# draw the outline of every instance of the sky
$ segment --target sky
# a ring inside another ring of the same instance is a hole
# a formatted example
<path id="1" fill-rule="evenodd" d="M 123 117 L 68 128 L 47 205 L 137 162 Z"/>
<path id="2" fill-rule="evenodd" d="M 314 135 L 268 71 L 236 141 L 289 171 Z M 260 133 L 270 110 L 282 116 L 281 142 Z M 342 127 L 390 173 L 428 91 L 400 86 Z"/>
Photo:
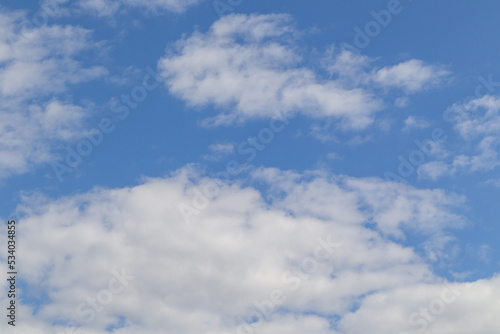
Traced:
<path id="1" fill-rule="evenodd" d="M 500 189 L 500 89 L 499 46 L 496 40 L 500 3 L 489 1 L 360 0 L 356 1 L 140 0 L 77 0 L 5 1 L 0 6 L 0 219 L 1 267 L 7 269 L 7 221 L 17 221 L 17 329 L 2 320 L 2 333 L 200 333 L 207 334 L 292 333 L 349 334 L 374 333 L 498 333 L 500 305 L 498 197 Z M 1 305 L 9 305 L 7 280 L 2 281 Z"/>

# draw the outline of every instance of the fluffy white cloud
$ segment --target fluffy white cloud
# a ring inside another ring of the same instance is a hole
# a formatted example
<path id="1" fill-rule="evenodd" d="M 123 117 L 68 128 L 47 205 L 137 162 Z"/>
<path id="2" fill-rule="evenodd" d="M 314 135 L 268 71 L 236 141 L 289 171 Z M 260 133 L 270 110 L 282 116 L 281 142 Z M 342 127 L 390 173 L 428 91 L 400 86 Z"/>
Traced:
<path id="1" fill-rule="evenodd" d="M 219 123 L 258 117 L 274 117 L 282 110 L 297 112 L 314 117 L 326 117 L 330 116 L 341 118 L 351 127 L 364 127 L 371 122 L 373 112 L 380 108 L 380 102 L 369 93 L 361 89 L 346 89 L 337 81 L 320 79 L 312 70 L 299 66 L 301 58 L 293 46 L 294 32 L 288 15 L 228 15 L 213 24 L 208 34 L 195 33 L 191 36 L 177 42 L 159 64 L 171 93 L 183 99 L 191 106 L 203 106 L 211 104 L 226 110 L 215 118 L 215 122 Z"/>
<path id="2" fill-rule="evenodd" d="M 98 16 L 108 16 L 113 15 L 120 11 L 123 8 L 131 7 L 134 8 L 141 8 L 151 12 L 155 12 L 164 10 L 176 13 L 182 13 L 189 7 L 201 2 L 203 0 L 79 0 L 78 5 L 82 9 Z"/>
<path id="3" fill-rule="evenodd" d="M 65 95 L 64 101 L 58 100 L 58 94 L 66 92 L 70 86 L 98 78 L 106 74 L 106 69 L 100 66 L 86 67 L 75 59 L 84 52 L 95 49 L 97 45 L 91 38 L 91 31 L 73 26 L 45 26 L 30 30 L 23 27 L 23 14 L 19 12 L 0 12 L 0 106 L 0 178 L 13 174 L 26 172 L 33 164 L 44 163 L 50 160 L 50 146 L 74 140 L 82 135 L 81 125 L 85 115 L 84 108 L 72 104 Z"/>
<path id="4" fill-rule="evenodd" d="M 114 333 L 211 333 L 236 333 L 239 326 L 253 329 L 249 322 L 255 321 L 256 332 L 271 333 L 286 331 L 292 333 L 361 333 L 362 326 L 372 326 L 371 331 L 398 330 L 415 307 L 441 287 L 443 281 L 431 272 L 427 260 L 416 253 L 414 249 L 394 240 L 388 234 L 402 237 L 410 230 L 426 235 L 443 234 L 445 228 L 461 226 L 461 217 L 449 210 L 464 200 L 455 195 L 418 189 L 398 184 L 390 184 L 378 179 L 358 179 L 328 175 L 322 172 L 299 174 L 264 168 L 253 173 L 253 180 L 269 189 L 261 192 L 236 182 L 215 187 L 219 182 L 201 176 L 187 167 L 168 177 L 145 180 L 143 184 L 123 189 L 97 189 L 83 194 L 52 200 L 39 196 L 28 196 L 18 210 L 23 227 L 19 246 L 20 270 L 26 283 L 25 290 L 33 299 L 43 291 L 47 297 L 35 315 L 30 307 L 23 305 L 23 324 L 25 332 L 64 332 L 63 323 L 70 321 L 82 325 L 85 333 L 106 333 L 106 327 L 115 326 Z M 450 327 L 457 321 L 467 321 L 464 312 L 471 312 L 468 325 L 458 328 L 456 333 L 470 333 L 465 329 L 476 324 L 476 312 L 485 320 L 484 328 L 496 328 L 495 309 L 471 308 L 465 297 L 456 303 L 463 308 L 449 315 Z M 106 289 L 117 288 L 116 273 L 122 268 L 132 277 L 122 291 L 106 296 Z M 200 212 L 187 225 L 178 207 L 181 202 Z M 398 313 L 378 325 L 371 322 L 374 314 L 399 308 Z M 386 298 L 375 308 L 372 296 L 398 294 L 407 298 Z M 270 312 L 265 320 L 259 320 L 258 311 L 262 306 Z M 214 192 L 218 194 L 207 202 L 199 193 Z M 429 286 L 429 294 L 421 294 L 421 286 Z M 86 302 L 96 303 L 97 313 Z M 6 236 L 3 224 L 0 235 Z M 496 280 L 488 283 L 495 289 Z M 363 320 L 353 322 L 353 316 Z"/>
<path id="5" fill-rule="evenodd" d="M 500 304 L 497 300 L 500 296 L 500 277 L 496 276 L 490 279 L 482 280 L 473 283 L 451 284 L 424 284 L 401 287 L 384 292 L 378 292 L 366 298 L 364 302 L 359 309 L 341 320 L 340 328 L 342 333 L 359 334 L 370 332 L 376 334 L 389 333 L 406 334 L 427 333 L 431 334 L 454 333 L 460 334 L 471 333 L 492 333 L 500 331 L 500 326 L 494 314 L 500 311 Z"/>
<path id="6" fill-rule="evenodd" d="M 301 64 L 302 56 L 295 44 L 299 33 L 294 28 L 289 15 L 228 15 L 215 22 L 207 33 L 196 32 L 169 47 L 167 55 L 158 63 L 171 94 L 181 98 L 191 106 L 199 107 L 213 105 L 222 110 L 212 121 L 217 124 L 262 117 L 275 117 L 278 111 L 286 111 L 303 114 L 315 118 L 327 118 L 340 119 L 346 128 L 364 128 L 372 123 L 374 113 L 382 108 L 383 104 L 380 98 L 375 97 L 374 88 L 398 87 L 404 91 L 415 92 L 426 88 L 439 81 L 447 72 L 436 67 L 427 65 L 420 61 L 412 60 L 389 68 L 373 69 L 371 65 L 372 59 L 344 50 L 339 52 L 332 48 L 323 62 L 325 67 L 336 78 L 328 79 Z"/>

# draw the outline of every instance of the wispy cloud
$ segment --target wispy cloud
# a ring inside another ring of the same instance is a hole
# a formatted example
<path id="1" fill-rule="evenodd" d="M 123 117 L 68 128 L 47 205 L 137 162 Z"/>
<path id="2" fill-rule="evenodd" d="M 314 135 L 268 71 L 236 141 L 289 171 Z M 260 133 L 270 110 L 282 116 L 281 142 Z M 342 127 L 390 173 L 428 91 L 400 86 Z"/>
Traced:
<path id="1" fill-rule="evenodd" d="M 463 144 L 451 152 L 451 161 L 442 160 L 421 166 L 421 174 L 431 179 L 436 179 L 442 175 L 451 174 L 476 173 L 488 173 L 500 166 L 500 159 L 498 155 L 498 146 L 500 143 L 500 99 L 495 96 L 488 95 L 471 100 L 465 103 L 457 103 L 451 106 L 446 112 L 448 116 L 453 119 L 453 126 Z"/>
<path id="2" fill-rule="evenodd" d="M 423 129 L 427 128 L 431 125 L 428 121 L 421 117 L 409 116 L 406 120 L 405 118 L 404 124 L 403 131 L 408 131 L 412 129 Z"/>
<path id="3" fill-rule="evenodd" d="M 430 88 L 439 84 L 450 75 L 449 71 L 440 66 L 427 65 L 422 60 L 412 59 L 393 66 L 386 67 L 376 70 L 373 74 L 373 81 L 387 88 L 399 88 L 411 93 Z"/>
<path id="4" fill-rule="evenodd" d="M 112 16 L 118 13 L 122 10 L 126 10 L 128 8 L 136 8 L 145 10 L 149 12 L 154 12 L 167 11 L 175 13 L 181 13 L 190 7 L 201 2 L 203 0 L 78 0 L 77 4 L 82 10 L 100 17 Z"/>
<path id="5" fill-rule="evenodd" d="M 205 160 L 217 161 L 233 153 L 234 153 L 236 145 L 235 143 L 230 143 L 228 142 L 224 143 L 210 144 L 209 149 L 210 153 L 208 154 L 202 155 Z"/>

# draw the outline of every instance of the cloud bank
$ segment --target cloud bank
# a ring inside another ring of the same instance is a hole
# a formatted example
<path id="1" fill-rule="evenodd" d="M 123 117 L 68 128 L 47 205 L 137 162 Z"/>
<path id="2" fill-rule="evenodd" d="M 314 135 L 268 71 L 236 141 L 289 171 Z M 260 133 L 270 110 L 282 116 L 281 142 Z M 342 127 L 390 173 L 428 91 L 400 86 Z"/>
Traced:
<path id="1" fill-rule="evenodd" d="M 148 179 L 137 186 L 113 189 L 100 189 L 55 200 L 36 195 L 27 196 L 17 210 L 22 219 L 19 253 L 24 282 L 22 294 L 42 303 L 35 311 L 25 299 L 20 312 L 26 315 L 18 330 L 31 333 L 63 333 L 70 326 L 81 326 L 82 333 L 138 333 L 242 333 L 307 332 L 353 334 L 357 333 L 418 330 L 423 323 L 409 323 L 422 319 L 419 309 L 440 298 L 446 282 L 431 271 L 430 262 L 445 245 L 435 241 L 426 253 L 405 245 L 405 237 L 415 234 L 432 241 L 435 236 L 448 237 L 451 229 L 460 228 L 466 220 L 456 211 L 465 198 L 438 190 L 422 190 L 377 179 L 353 178 L 312 171 L 302 174 L 274 169 L 260 169 L 253 172 L 248 182 L 225 182 L 205 177 L 189 166 L 163 178 Z M 460 297 L 446 304 L 446 311 L 430 313 L 435 319 L 426 321 L 429 332 L 480 333 L 498 330 L 497 320 L 499 284 L 497 277 L 474 283 L 466 289 L 466 283 L 447 284 L 460 292 Z M 187 225 L 178 207 L 180 203 L 199 206 L 200 212 Z M 200 194 L 211 194 L 208 203 L 201 201 Z M 445 292 L 446 301 L 453 298 L 452 292 Z M 124 282 L 121 288 L 117 276 Z"/>

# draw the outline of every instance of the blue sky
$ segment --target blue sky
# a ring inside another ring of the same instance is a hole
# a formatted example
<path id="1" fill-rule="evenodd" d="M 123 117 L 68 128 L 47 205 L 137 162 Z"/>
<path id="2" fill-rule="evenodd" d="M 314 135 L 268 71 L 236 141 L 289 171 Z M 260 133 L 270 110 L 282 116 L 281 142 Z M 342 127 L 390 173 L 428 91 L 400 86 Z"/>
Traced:
<path id="1" fill-rule="evenodd" d="M 0 55 L 1 130 L 0 139 L 0 217 L 18 219 L 27 243 L 39 234 L 48 238 L 35 243 L 39 248 L 56 243 L 47 229 L 51 226 L 62 235 L 91 234 L 104 228 L 112 240 L 131 232 L 129 224 L 118 221 L 124 212 L 145 217 L 145 225 L 161 233 L 179 233 L 180 240 L 189 237 L 179 216 L 179 202 L 196 211 L 196 236 L 203 231 L 225 245 L 224 231 L 211 223 L 244 219 L 258 222 L 267 215 L 291 221 L 264 229 L 255 234 L 248 227 L 233 232 L 271 251 L 282 246 L 287 259 L 308 255 L 307 248 L 283 241 L 267 242 L 277 231 L 321 235 L 347 224 L 357 225 L 359 235 L 374 233 L 381 254 L 395 244 L 409 258 L 407 272 L 428 268 L 422 279 L 403 277 L 392 285 L 374 284 L 339 298 L 346 304 L 331 306 L 313 293 L 314 280 L 309 288 L 268 318 L 262 332 L 287 329 L 297 321 L 295 332 L 361 333 L 378 313 L 369 296 L 387 299 L 387 313 L 395 307 L 404 288 L 417 296 L 403 301 L 405 310 L 422 304 L 418 291 L 425 284 L 430 301 L 442 282 L 482 282 L 498 293 L 499 249 L 496 243 L 499 230 L 497 202 L 500 185 L 498 146 L 500 138 L 500 71 L 497 65 L 500 46 L 496 42 L 499 2 L 408 1 L 219 1 L 61 0 L 50 3 L 5 2 L 0 9 L 3 22 Z M 104 282 L 121 243 L 82 242 L 76 253 L 61 245 L 61 261 L 32 258 L 23 265 L 32 266 L 23 283 L 28 291 L 42 279 L 36 269 L 46 273 L 42 287 L 47 290 L 26 325 L 55 330 L 69 318 L 95 333 L 157 330 L 158 319 L 151 315 L 150 323 L 132 318 L 135 311 L 110 304 L 85 326 L 77 316 L 59 312 L 61 308 L 75 309 L 83 295 L 96 295 L 100 288 L 83 284 L 84 274 L 62 284 L 53 277 L 67 268 L 92 264 L 92 249 L 99 249 L 110 264 L 97 269 Z M 237 321 L 250 311 L 243 303 L 230 312 L 222 304 L 215 310 L 201 302 L 193 311 L 192 327 L 169 320 L 162 324 L 167 330 L 188 333 L 207 329 L 200 324 L 213 322 L 213 331 L 236 331 Z M 191 207 L 193 195 L 216 174 L 225 171 L 230 160 L 243 167 L 222 183 L 207 210 Z M 148 267 L 153 277 L 157 271 L 168 272 L 173 249 L 148 248 L 149 237 L 143 235 L 131 249 L 169 259 Z M 429 334 L 462 318 L 458 302 L 425 328 Z M 406 320 L 412 313 L 404 312 L 375 330 L 411 331 L 417 328 Z M 171 293 L 167 313 L 186 316 L 192 301 Z M 72 167 L 67 164 L 67 148 L 76 151 L 84 145 L 93 151 Z M 268 287 L 263 283 L 238 286 L 256 294 L 241 295 L 242 300 L 257 298 Z M 495 331 L 499 325 L 486 319 L 481 330 L 468 323 L 449 330 Z M 263 269 L 272 256 L 265 252 L 248 266 Z M 102 124 L 98 144 L 89 144 L 87 137 Z M 381 272 L 389 273 L 396 264 L 378 259 Z M 364 249 L 373 239 L 360 237 L 352 242 Z M 227 268 L 230 286 L 243 279 Z M 348 257 L 335 260 L 341 278 Z M 140 270 L 120 255 L 118 263 L 133 270 Z M 168 205 L 155 203 L 159 194 L 171 199 Z M 332 223 L 331 228 L 322 227 L 307 219 Z M 22 31 L 23 22 L 34 24 L 30 32 Z M 24 244 L 26 254 L 35 254 L 35 247 Z M 370 281 L 370 273 L 362 272 L 360 282 Z M 167 216 L 173 218 L 159 227 L 154 224 Z M 206 261 L 218 267 L 217 254 Z M 55 256 L 56 247 L 43 253 L 47 257 Z M 71 284 L 67 296 L 57 291 Z M 188 262 L 191 249 L 180 251 Z M 206 290 L 216 277 L 206 277 Z M 327 286 L 323 294 L 338 295 Z M 47 22 L 36 23 L 42 12 Z M 435 140 L 422 149 L 418 143 Z M 214 3 L 228 9 L 219 13 Z M 326 279 L 320 271 L 314 279 Z M 305 245 L 314 245 L 314 235 Z M 87 222 L 96 230 L 86 231 Z M 220 298 L 231 304 L 231 297 Z"/>

